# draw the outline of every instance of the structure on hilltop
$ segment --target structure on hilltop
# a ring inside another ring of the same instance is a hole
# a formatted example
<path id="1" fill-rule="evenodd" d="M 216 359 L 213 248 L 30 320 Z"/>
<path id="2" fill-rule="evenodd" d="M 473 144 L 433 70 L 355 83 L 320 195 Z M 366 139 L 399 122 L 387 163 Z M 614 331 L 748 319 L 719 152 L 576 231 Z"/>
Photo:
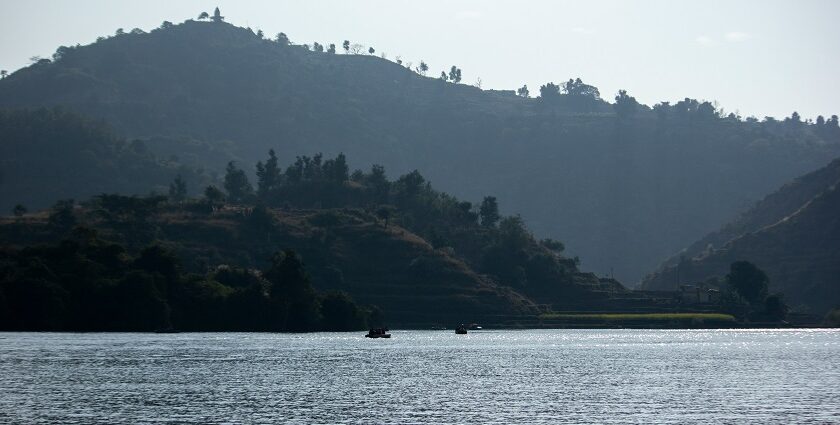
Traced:
<path id="1" fill-rule="evenodd" d="M 211 19 L 215 22 L 218 23 L 224 21 L 224 17 L 222 15 L 221 17 L 220 11 L 218 7 L 216 7 L 213 15 Z"/>

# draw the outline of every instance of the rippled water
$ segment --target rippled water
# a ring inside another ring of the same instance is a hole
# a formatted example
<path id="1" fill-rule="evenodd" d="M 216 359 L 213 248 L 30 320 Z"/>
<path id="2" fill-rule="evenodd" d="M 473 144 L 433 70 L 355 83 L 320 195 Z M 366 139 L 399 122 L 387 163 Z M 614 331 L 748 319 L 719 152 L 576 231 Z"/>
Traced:
<path id="1" fill-rule="evenodd" d="M 278 334 L 75 334 L 0 333 L 0 422 L 23 423 L 261 422 L 334 423 L 695 423 L 784 423 L 795 422 L 840 423 L 840 330 L 750 330 L 722 331 L 616 330 L 536 330 L 532 331 L 482 331 L 459 337 L 451 331 L 395 331 L 391 340 L 369 340 L 360 333 Z"/>

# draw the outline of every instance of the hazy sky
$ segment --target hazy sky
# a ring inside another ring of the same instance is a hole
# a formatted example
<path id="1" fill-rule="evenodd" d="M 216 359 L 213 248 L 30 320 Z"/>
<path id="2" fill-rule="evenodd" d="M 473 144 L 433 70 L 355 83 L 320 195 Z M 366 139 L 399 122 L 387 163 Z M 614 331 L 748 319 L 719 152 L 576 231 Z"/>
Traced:
<path id="1" fill-rule="evenodd" d="M 463 83 L 474 84 L 480 76 L 483 88 L 512 89 L 526 83 L 534 95 L 546 81 L 558 82 L 577 76 L 600 88 L 603 97 L 611 99 L 618 89 L 626 89 L 640 101 L 649 105 L 664 100 L 673 101 L 688 97 L 718 101 L 726 111 L 738 111 L 745 116 L 786 116 L 795 110 L 807 118 L 840 113 L 840 60 L 837 43 L 840 38 L 840 1 L 534 1 L 396 1 L 339 1 L 147 0 L 140 2 L 105 0 L 50 1 L 44 0 L 0 0 L 0 68 L 11 70 L 27 65 L 31 56 L 49 57 L 59 45 L 87 44 L 120 28 L 150 30 L 166 20 L 177 23 L 219 6 L 230 23 L 262 29 L 266 34 L 287 33 L 294 43 L 340 43 L 345 39 L 372 46 L 392 59 L 397 55 L 416 64 L 424 58 L 434 75 L 454 64 L 463 69 Z"/>

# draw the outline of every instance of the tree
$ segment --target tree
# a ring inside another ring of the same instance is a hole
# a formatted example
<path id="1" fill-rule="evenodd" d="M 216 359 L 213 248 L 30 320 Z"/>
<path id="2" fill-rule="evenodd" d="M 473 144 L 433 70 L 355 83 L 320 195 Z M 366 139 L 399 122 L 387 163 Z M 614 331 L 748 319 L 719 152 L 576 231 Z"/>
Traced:
<path id="1" fill-rule="evenodd" d="M 481 225 L 485 227 L 495 227 L 500 218 L 497 200 L 494 196 L 485 196 L 480 206 L 479 213 L 481 221 Z"/>
<path id="2" fill-rule="evenodd" d="M 209 18 L 209 14 L 206 12 L 201 12 L 198 17 L 197 19 L 200 20 L 204 20 Z"/>
<path id="3" fill-rule="evenodd" d="M 329 292 L 322 297 L 321 304 L 321 308 L 323 329 L 333 331 L 350 331 L 364 329 L 366 325 L 364 314 L 347 294 L 343 292 Z"/>
<path id="4" fill-rule="evenodd" d="M 355 55 L 361 54 L 364 49 L 364 45 L 357 43 L 355 43 L 350 46 L 350 50 L 352 54 L 357 54 Z"/>
<path id="5" fill-rule="evenodd" d="M 322 52 L 324 51 L 324 47 L 320 43 L 316 42 L 313 43 L 313 48 L 312 50 L 316 52 Z"/>
<path id="6" fill-rule="evenodd" d="M 765 314 L 771 319 L 779 321 L 783 320 L 787 315 L 789 308 L 784 302 L 782 294 L 772 294 L 767 297 L 764 302 L 765 310 Z"/>
<path id="7" fill-rule="evenodd" d="M 213 185 L 210 185 L 205 188 L 204 193 L 204 197 L 209 201 L 214 204 L 223 202 L 225 197 L 223 192 Z"/>
<path id="8" fill-rule="evenodd" d="M 13 215 L 16 217 L 20 217 L 24 215 L 28 211 L 26 207 L 21 204 L 16 204 L 12 210 Z"/>
<path id="9" fill-rule="evenodd" d="M 429 68 L 427 64 L 423 61 L 421 60 L 420 64 L 419 64 L 418 68 L 417 68 L 421 75 L 425 76 Z"/>
<path id="10" fill-rule="evenodd" d="M 279 32 L 275 37 L 275 41 L 279 44 L 286 46 L 290 44 L 290 42 L 286 34 L 282 32 Z"/>
<path id="11" fill-rule="evenodd" d="M 378 207 L 376 211 L 376 216 L 384 222 L 384 227 L 387 228 L 390 219 L 393 215 L 395 211 L 395 207 L 388 205 L 383 205 Z"/>
<path id="12" fill-rule="evenodd" d="M 8 71 L 6 70 L 0 70 L 0 79 L 5 79 L 8 75 Z"/>
<path id="13" fill-rule="evenodd" d="M 540 101 L 544 103 L 551 104 L 555 103 L 559 100 L 560 96 L 560 87 L 552 82 L 550 82 L 540 87 Z"/>
<path id="14" fill-rule="evenodd" d="M 327 53 L 334 54 L 336 53 L 336 47 L 334 43 L 330 43 L 328 48 L 327 51 Z"/>
<path id="15" fill-rule="evenodd" d="M 174 26 L 172 22 L 168 21 L 163 21 L 160 27 L 162 29 L 168 29 L 173 27 Z"/>
<path id="16" fill-rule="evenodd" d="M 451 68 L 448 76 L 450 81 L 456 84 L 460 82 L 461 80 L 461 69 L 460 69 L 453 65 Z"/>
<path id="17" fill-rule="evenodd" d="M 349 40 L 344 40 L 342 46 L 345 51 L 346 54 L 349 54 L 350 47 L 350 43 Z"/>
<path id="18" fill-rule="evenodd" d="M 638 105 L 638 103 L 634 97 L 628 95 L 626 90 L 619 90 L 619 91 L 615 98 L 615 103 L 613 107 L 619 119 L 630 118 L 635 115 Z"/>
<path id="19" fill-rule="evenodd" d="M 115 33 L 116 36 L 120 36 L 125 34 L 125 32 L 123 28 L 118 28 Z"/>
<path id="20" fill-rule="evenodd" d="M 224 21 L 224 17 L 220 15 L 220 11 L 218 7 L 216 7 L 213 15 L 211 18 L 212 21 L 216 23 L 220 23 Z"/>
<path id="21" fill-rule="evenodd" d="M 285 250 L 274 255 L 269 269 L 264 271 L 263 275 L 269 283 L 269 293 L 271 301 L 276 307 L 272 309 L 274 325 L 277 329 L 292 331 L 305 331 L 314 329 L 319 321 L 320 311 L 317 295 L 311 284 L 309 276 L 300 257 L 293 250 Z"/>
<path id="22" fill-rule="evenodd" d="M 571 79 L 563 84 L 563 91 L 570 96 L 575 97 L 587 98 L 595 100 L 600 99 L 600 93 L 596 87 L 583 83 L 581 79 L 577 78 L 578 79 Z"/>
<path id="23" fill-rule="evenodd" d="M 448 77 L 445 71 L 441 71 L 441 75 L 440 75 L 439 79 L 445 82 L 446 81 L 448 80 Z"/>
<path id="24" fill-rule="evenodd" d="M 330 181 L 336 183 L 343 183 L 349 179 L 349 168 L 347 164 L 345 155 L 343 153 L 339 153 L 335 158 L 325 161 L 323 168 L 323 175 Z"/>
<path id="25" fill-rule="evenodd" d="M 372 55 L 375 53 L 375 49 L 372 47 L 371 46 L 368 50 L 368 52 L 371 56 Z"/>
<path id="26" fill-rule="evenodd" d="M 224 186 L 229 198 L 232 202 L 243 202 L 250 198 L 253 193 L 253 188 L 248 179 L 244 171 L 236 167 L 233 161 L 230 161 L 227 166 L 224 182 Z"/>
<path id="27" fill-rule="evenodd" d="M 76 218 L 74 212 L 73 212 L 75 204 L 74 199 L 69 199 L 65 200 L 60 200 L 55 203 L 49 216 L 48 221 L 51 226 L 59 230 L 68 230 L 76 224 Z"/>
<path id="28" fill-rule="evenodd" d="M 260 39 L 264 39 L 264 32 L 260 29 L 257 30 L 256 36 Z"/>
<path id="29" fill-rule="evenodd" d="M 256 173 L 258 180 L 257 194 L 262 200 L 281 185 L 281 170 L 278 164 L 278 159 L 273 148 L 269 152 L 269 157 L 264 165 L 261 161 L 256 164 Z"/>
<path id="30" fill-rule="evenodd" d="M 730 271 L 726 278 L 728 283 L 740 296 L 751 304 L 755 304 L 764 300 L 767 294 L 768 284 L 768 278 L 766 274 L 753 264 L 747 261 L 735 261 L 730 266 Z"/>
<path id="31" fill-rule="evenodd" d="M 529 91 L 527 87 L 527 85 L 523 85 L 521 88 L 517 89 L 517 95 L 524 98 L 528 98 L 529 96 Z"/>
<path id="32" fill-rule="evenodd" d="M 186 199 L 187 195 L 187 186 L 185 182 L 180 174 L 178 174 L 173 182 L 169 186 L 169 198 L 176 202 L 180 202 Z"/>

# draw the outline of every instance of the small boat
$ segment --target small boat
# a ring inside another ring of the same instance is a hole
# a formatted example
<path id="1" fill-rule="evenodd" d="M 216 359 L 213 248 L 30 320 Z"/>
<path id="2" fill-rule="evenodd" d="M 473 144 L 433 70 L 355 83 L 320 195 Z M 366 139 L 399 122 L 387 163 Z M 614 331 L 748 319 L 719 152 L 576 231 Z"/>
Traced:
<path id="1" fill-rule="evenodd" d="M 467 334 L 467 328 L 462 324 L 457 327 L 455 331 L 456 334 Z"/>
<path id="2" fill-rule="evenodd" d="M 369 330 L 368 334 L 365 335 L 366 338 L 390 338 L 392 334 L 388 333 L 388 328 L 373 328 Z"/>
<path id="3" fill-rule="evenodd" d="M 475 323 L 471 323 L 468 328 L 470 330 L 482 330 L 483 328 L 479 324 Z"/>

